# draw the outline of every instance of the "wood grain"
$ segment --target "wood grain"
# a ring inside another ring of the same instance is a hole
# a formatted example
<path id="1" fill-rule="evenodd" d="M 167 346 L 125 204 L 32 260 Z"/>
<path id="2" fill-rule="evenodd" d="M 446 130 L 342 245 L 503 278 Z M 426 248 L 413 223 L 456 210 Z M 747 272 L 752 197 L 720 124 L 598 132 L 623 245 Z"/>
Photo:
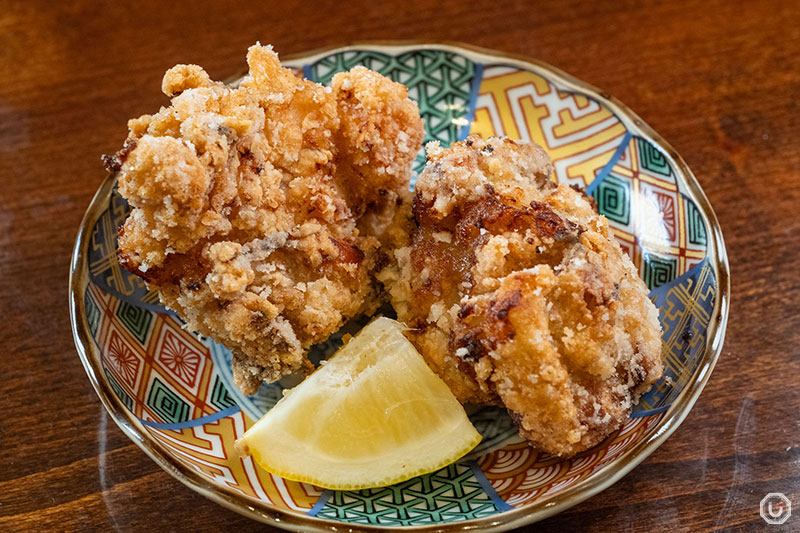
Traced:
<path id="1" fill-rule="evenodd" d="M 732 268 L 732 309 L 724 351 L 706 390 L 680 429 L 646 461 L 609 490 L 535 527 L 550 531 L 751 531 L 766 527 L 758 513 L 759 501 L 767 492 L 784 492 L 798 508 L 785 527 L 771 526 L 769 531 L 800 530 L 800 97 L 800 10 L 794 1 L 725 2 L 521 2 L 431 0 L 395 4 L 370 1 L 245 3 L 148 1 L 103 3 L 75 0 L 71 2 L 0 2 L 0 308 L 3 312 L 0 405 L 0 530 L 108 531 L 269 529 L 216 505 L 174 481 L 131 443 L 106 415 L 83 372 L 72 343 L 66 301 L 69 256 L 80 219 L 104 173 L 99 157 L 122 144 L 127 118 L 153 111 L 166 102 L 159 90 L 163 70 L 178 62 L 204 65 L 214 77 L 223 78 L 243 69 L 245 48 L 259 39 L 285 54 L 358 40 L 381 39 L 454 40 L 542 59 L 619 97 L 657 130 L 680 152 L 696 173 L 723 226 Z"/>

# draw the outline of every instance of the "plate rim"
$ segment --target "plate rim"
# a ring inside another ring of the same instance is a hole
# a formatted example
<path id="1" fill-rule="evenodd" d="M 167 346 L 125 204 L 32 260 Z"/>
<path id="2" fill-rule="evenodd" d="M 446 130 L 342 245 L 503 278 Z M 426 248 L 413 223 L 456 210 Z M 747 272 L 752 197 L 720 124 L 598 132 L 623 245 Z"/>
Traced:
<path id="1" fill-rule="evenodd" d="M 706 258 L 718 281 L 718 292 L 707 334 L 704 354 L 689 383 L 673 402 L 657 425 L 658 430 L 613 461 L 601 471 L 577 483 L 567 492 L 488 517 L 439 525 L 403 527 L 406 531 L 449 532 L 480 528 L 484 531 L 502 531 L 539 521 L 580 503 L 613 485 L 644 460 L 676 430 L 688 415 L 708 381 L 721 353 L 730 309 L 730 267 L 720 225 L 707 197 L 689 166 L 668 142 L 628 107 L 612 95 L 543 61 L 525 56 L 451 41 L 405 40 L 400 41 L 355 41 L 343 46 L 330 46 L 284 56 L 282 62 L 289 64 L 303 60 L 308 62 L 328 54 L 366 48 L 396 54 L 411 50 L 436 49 L 465 55 L 469 58 L 521 67 L 530 70 L 547 73 L 548 77 L 579 93 L 585 93 L 601 102 L 623 121 L 628 131 L 645 137 L 661 148 L 669 160 L 679 171 L 676 177 L 686 188 L 709 229 Z M 252 519 L 294 531 L 330 531 L 344 528 L 354 531 L 386 531 L 387 527 L 349 524 L 281 509 L 246 497 L 227 488 L 215 485 L 178 462 L 158 443 L 148 435 L 144 427 L 122 404 L 114 394 L 102 370 L 100 353 L 91 337 L 85 311 L 83 294 L 88 282 L 88 247 L 94 225 L 106 207 L 116 180 L 116 173 L 110 173 L 102 182 L 92 199 L 80 224 L 71 259 L 68 296 L 70 323 L 77 352 L 90 382 L 108 413 L 120 429 L 160 467 L 184 485 L 216 503 Z"/>

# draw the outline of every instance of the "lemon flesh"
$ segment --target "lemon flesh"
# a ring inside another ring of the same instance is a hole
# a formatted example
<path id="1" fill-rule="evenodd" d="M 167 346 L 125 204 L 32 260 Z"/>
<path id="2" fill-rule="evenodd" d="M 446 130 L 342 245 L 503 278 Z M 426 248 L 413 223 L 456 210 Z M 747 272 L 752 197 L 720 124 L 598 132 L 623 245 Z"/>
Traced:
<path id="1" fill-rule="evenodd" d="M 480 442 L 481 437 L 470 422 L 463 408 L 443 381 L 431 371 L 414 347 L 403 335 L 404 326 L 393 320 L 381 317 L 371 322 L 308 378 L 289 392 L 238 441 L 237 446 L 242 453 L 252 454 L 256 462 L 268 472 L 292 480 L 311 483 L 324 488 L 346 490 L 386 486 L 434 471 L 460 458 Z"/>

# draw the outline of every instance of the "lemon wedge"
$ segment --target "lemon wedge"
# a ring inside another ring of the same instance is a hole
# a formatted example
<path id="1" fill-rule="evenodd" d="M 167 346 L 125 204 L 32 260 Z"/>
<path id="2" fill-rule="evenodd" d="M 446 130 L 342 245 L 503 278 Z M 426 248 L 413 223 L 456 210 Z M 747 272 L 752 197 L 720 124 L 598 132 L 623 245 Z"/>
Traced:
<path id="1" fill-rule="evenodd" d="M 238 452 L 251 455 L 260 466 L 269 472 L 287 479 L 311 483 L 324 488 L 346 490 L 386 486 L 434 471 L 457 460 L 478 444 L 482 438 L 470 422 L 463 408 L 443 381 L 431 371 L 417 351 L 402 333 L 404 326 L 393 320 L 381 317 L 371 322 L 308 378 L 291 390 L 237 442 Z"/>

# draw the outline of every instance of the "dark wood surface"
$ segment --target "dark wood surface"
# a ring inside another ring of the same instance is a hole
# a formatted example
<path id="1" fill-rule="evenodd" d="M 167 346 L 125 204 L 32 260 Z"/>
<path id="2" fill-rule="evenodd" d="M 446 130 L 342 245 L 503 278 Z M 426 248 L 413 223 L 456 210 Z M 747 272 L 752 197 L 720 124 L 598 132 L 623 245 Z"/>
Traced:
<path id="1" fill-rule="evenodd" d="M 732 308 L 725 347 L 709 384 L 683 425 L 647 460 L 609 490 L 530 529 L 553 531 L 604 531 L 800 530 L 800 145 L 800 6 L 795 2 L 582 2 L 514 3 L 441 0 L 391 5 L 379 2 L 220 2 L 0 2 L 0 310 L 0 530 L 244 531 L 269 529 L 216 505 L 178 483 L 162 471 L 114 425 L 95 396 L 74 349 L 67 311 L 68 261 L 80 219 L 104 174 L 99 155 L 117 150 L 125 136 L 126 119 L 155 110 L 167 101 L 159 92 L 162 72 L 175 63 L 199 63 L 218 79 L 243 69 L 246 46 L 261 40 L 285 54 L 357 40 L 384 39 L 454 40 L 542 59 L 617 96 L 660 132 L 691 165 L 716 211 L 725 234 L 732 269 Z M 795 503 L 795 514 L 785 526 L 767 526 L 759 517 L 759 501 L 769 492 L 783 492 Z"/>

